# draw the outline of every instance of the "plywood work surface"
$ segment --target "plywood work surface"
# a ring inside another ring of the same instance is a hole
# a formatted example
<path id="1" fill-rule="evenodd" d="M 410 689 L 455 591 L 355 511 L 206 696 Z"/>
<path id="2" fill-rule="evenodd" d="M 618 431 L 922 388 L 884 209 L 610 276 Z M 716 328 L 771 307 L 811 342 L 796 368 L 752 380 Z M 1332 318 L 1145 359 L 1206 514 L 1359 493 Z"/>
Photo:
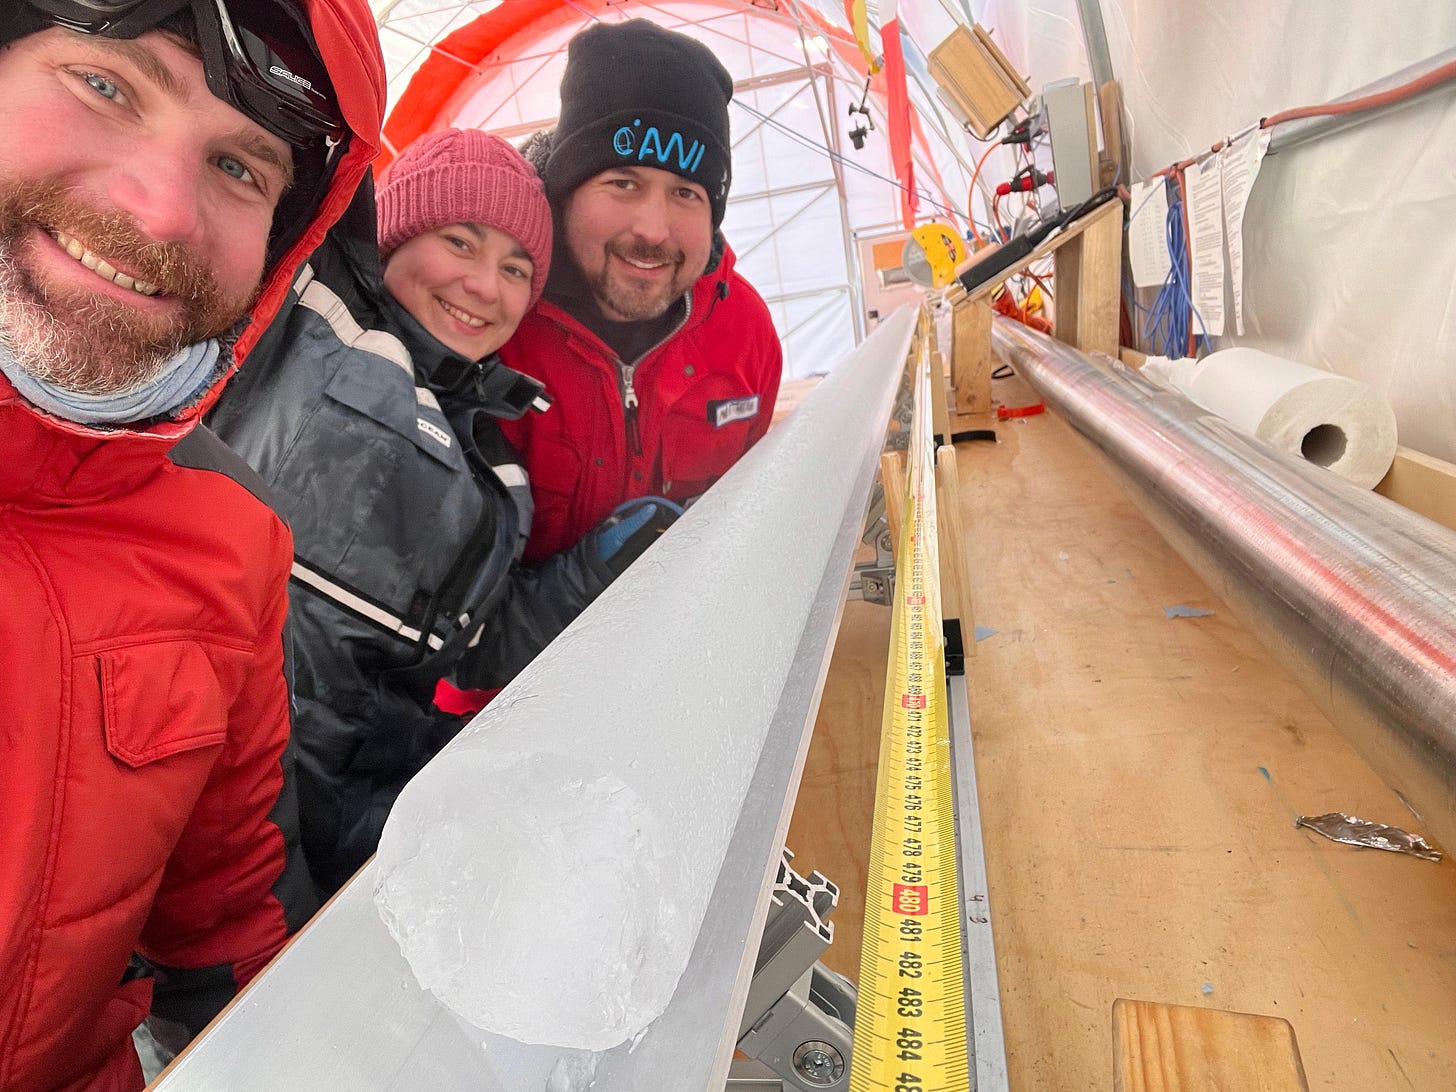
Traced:
<path id="1" fill-rule="evenodd" d="M 852 599 L 845 608 L 792 818 L 787 845 L 795 853 L 794 868 L 802 874 L 808 869 L 817 869 L 840 887 L 840 900 L 830 919 L 835 931 L 833 943 L 820 961 L 857 981 L 863 928 L 864 896 L 873 820 L 872 807 L 890 636 L 890 608 Z"/>
<path id="2" fill-rule="evenodd" d="M 953 428 L 996 426 L 1001 443 L 960 445 L 958 464 L 972 603 L 985 636 L 967 665 L 1011 1087 L 1019 1092 L 1111 1089 L 1113 1002 L 1129 998 L 1286 1018 L 1295 1029 L 1310 1089 L 1456 1089 L 1456 866 L 1329 842 L 1292 824 L 1297 815 L 1339 811 L 1419 830 L 1419 823 L 1115 487 L 1095 459 L 1058 416 L 1047 414 L 1010 422 L 957 417 Z M 851 602 L 841 632 L 789 839 L 799 865 L 824 871 L 844 891 L 829 965 L 855 975 L 889 611 Z M 998 383 L 997 398 L 1015 405 L 1035 397 Z M 1200 617 L 1167 617 L 1178 607 L 1212 611 Z"/>

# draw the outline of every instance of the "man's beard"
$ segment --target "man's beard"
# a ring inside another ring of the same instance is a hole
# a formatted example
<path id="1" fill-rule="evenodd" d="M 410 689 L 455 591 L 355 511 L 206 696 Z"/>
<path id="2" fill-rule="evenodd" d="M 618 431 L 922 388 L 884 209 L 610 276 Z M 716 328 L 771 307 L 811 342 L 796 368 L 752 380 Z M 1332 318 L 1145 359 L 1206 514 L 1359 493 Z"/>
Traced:
<path id="1" fill-rule="evenodd" d="M 597 275 L 587 278 L 599 305 L 613 312 L 606 317 L 621 321 L 637 321 L 657 318 L 664 314 L 670 305 L 682 295 L 701 273 L 689 276 L 684 269 L 685 254 L 679 250 L 645 244 L 623 246 L 607 243 L 608 260 Z M 620 279 L 614 278 L 610 255 L 641 262 L 655 263 L 663 262 L 676 267 L 669 283 L 656 287 L 632 284 L 625 274 Z"/>
<path id="2" fill-rule="evenodd" d="M 103 396 L 137 390 L 158 377 L 180 349 L 227 331 L 249 307 L 251 299 L 223 299 L 211 272 L 178 244 L 152 241 L 131 216 L 115 211 L 104 213 L 84 205 L 53 180 L 16 182 L 0 186 L 0 343 L 13 354 L 18 367 L 37 379 L 73 393 Z M 158 286 L 157 298 L 170 297 L 181 306 L 159 315 L 102 294 L 39 281 L 29 254 L 31 228 L 65 232 L 101 258 L 120 261 L 135 278 Z"/>

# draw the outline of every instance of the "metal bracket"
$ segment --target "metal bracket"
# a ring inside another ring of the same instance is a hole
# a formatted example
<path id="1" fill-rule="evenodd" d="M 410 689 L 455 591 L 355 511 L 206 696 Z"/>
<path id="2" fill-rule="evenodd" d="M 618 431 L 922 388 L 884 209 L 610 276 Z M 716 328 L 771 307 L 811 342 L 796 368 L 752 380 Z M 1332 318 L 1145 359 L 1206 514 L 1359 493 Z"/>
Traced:
<path id="1" fill-rule="evenodd" d="M 837 902 L 838 887 L 815 871 L 802 878 L 789 866 L 793 854 L 785 848 L 740 1028 L 739 1050 L 758 1065 L 734 1063 L 727 1086 L 735 1092 L 840 1092 L 848 1087 L 856 993 L 852 982 L 816 962 L 832 941 L 833 927 L 825 920 Z"/>
<path id="2" fill-rule="evenodd" d="M 874 562 L 862 562 L 856 565 L 848 596 L 887 607 L 892 602 L 894 581 L 893 537 L 888 525 L 882 488 L 877 482 L 861 541 L 874 547 L 876 554 Z"/>
<path id="3" fill-rule="evenodd" d="M 855 579 L 851 586 L 851 593 L 857 591 L 859 596 L 863 601 L 883 606 L 890 606 L 893 596 L 894 574 L 892 569 L 866 568 L 857 570 Z"/>

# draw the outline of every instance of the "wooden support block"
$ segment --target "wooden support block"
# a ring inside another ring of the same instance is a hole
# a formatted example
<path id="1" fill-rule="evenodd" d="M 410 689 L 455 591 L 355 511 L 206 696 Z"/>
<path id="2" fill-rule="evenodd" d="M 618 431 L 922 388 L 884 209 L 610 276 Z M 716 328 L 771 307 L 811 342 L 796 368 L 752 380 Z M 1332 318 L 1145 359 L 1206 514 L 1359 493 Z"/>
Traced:
<path id="1" fill-rule="evenodd" d="M 1456 466 L 1406 447 L 1398 447 L 1393 464 L 1382 480 L 1374 487 L 1376 492 L 1450 529 L 1456 530 Z"/>
<path id="2" fill-rule="evenodd" d="M 1055 250 L 1055 337 L 1086 352 L 1101 352 L 1116 358 L 1118 351 L 1119 309 L 1121 287 L 1122 221 L 1123 205 L 1114 199 L 1087 216 L 1085 229 Z"/>
<path id="3" fill-rule="evenodd" d="M 932 418 L 933 432 L 948 443 L 951 435 L 947 404 L 948 399 L 947 386 L 948 381 L 944 356 L 940 353 L 932 350 L 929 357 L 930 365 L 929 381 L 932 406 Z"/>
<path id="4" fill-rule="evenodd" d="M 941 608 L 944 619 L 956 618 L 960 620 L 965 655 L 975 653 L 974 623 L 967 565 L 967 556 L 955 447 L 945 443 L 936 452 L 936 493 L 939 563 L 941 579 Z"/>
<path id="5" fill-rule="evenodd" d="M 952 339 L 951 372 L 955 396 L 955 407 L 957 415 L 986 414 L 992 411 L 991 374 L 993 366 L 990 335 L 992 311 L 989 301 L 983 297 L 967 300 L 954 307 L 952 314 Z"/>
<path id="6" fill-rule="evenodd" d="M 1207 1092 L 1226 1089 L 1241 1092 L 1308 1092 L 1308 1085 L 1292 1026 L 1283 1018 L 1119 998 L 1113 1005 L 1114 1049 L 1114 1092 Z"/>
<path id="7" fill-rule="evenodd" d="M 1122 112 L 1122 100 L 1119 84 L 1114 80 L 1109 80 L 1096 88 L 1103 140 L 1103 149 L 1108 162 L 1112 165 L 1114 178 L 1130 178 L 1126 163 L 1121 116 Z M 1110 185 L 1110 181 L 1102 184 Z"/>
<path id="8" fill-rule="evenodd" d="M 880 463 L 880 474 L 885 504 L 885 514 L 892 541 L 897 551 L 903 519 L 903 505 L 906 488 L 906 460 L 904 451 L 883 451 Z"/>

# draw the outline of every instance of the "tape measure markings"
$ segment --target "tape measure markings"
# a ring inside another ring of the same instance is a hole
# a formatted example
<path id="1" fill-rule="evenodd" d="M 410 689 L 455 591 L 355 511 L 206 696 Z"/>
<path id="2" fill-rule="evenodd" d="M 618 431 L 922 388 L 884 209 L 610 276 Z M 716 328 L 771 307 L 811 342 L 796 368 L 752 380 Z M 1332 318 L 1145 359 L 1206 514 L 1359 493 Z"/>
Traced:
<path id="1" fill-rule="evenodd" d="M 892 623 L 894 650 L 888 664 L 884 718 L 875 799 L 875 814 L 850 1085 L 851 1092 L 963 1092 L 971 1086 L 953 806 L 953 774 L 950 757 L 933 478 L 929 478 L 929 433 L 924 420 L 926 372 L 922 339 L 918 365 L 906 503 L 896 561 L 896 587 Z"/>

